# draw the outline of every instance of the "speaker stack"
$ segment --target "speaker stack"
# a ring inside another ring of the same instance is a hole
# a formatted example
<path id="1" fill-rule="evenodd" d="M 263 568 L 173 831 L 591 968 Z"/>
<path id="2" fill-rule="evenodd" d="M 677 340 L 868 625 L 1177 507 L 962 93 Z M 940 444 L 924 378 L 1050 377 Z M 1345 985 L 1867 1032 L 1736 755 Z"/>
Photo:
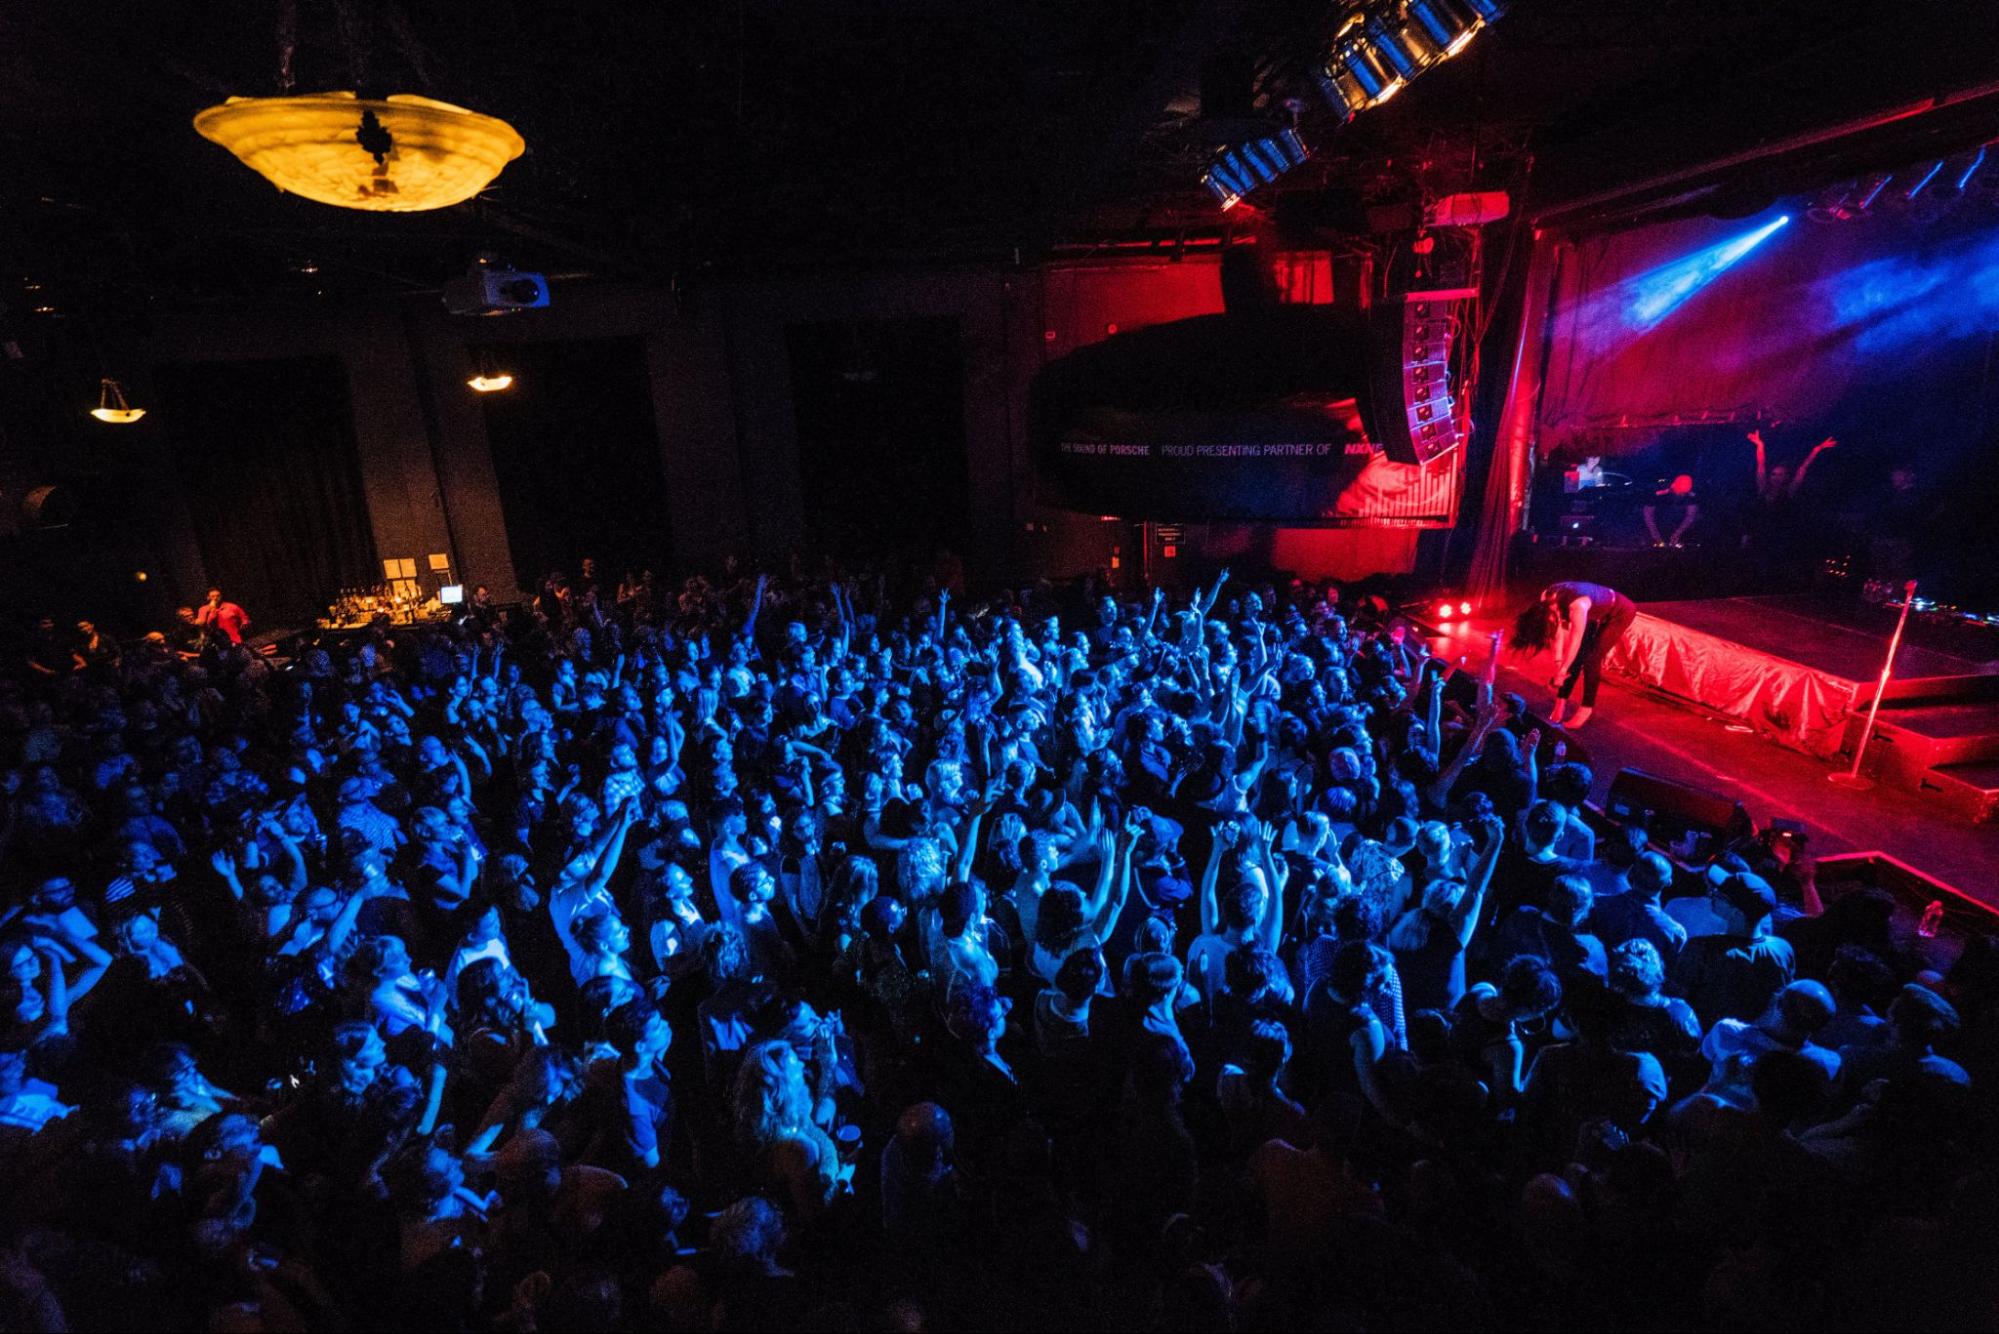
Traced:
<path id="1" fill-rule="evenodd" d="M 1621 823 L 1641 823 L 1648 829 L 1653 845 L 1667 851 L 1677 843 L 1687 848 L 1686 861 L 1704 861 L 1734 841 L 1754 832 L 1753 822 L 1741 803 L 1716 792 L 1626 767 L 1614 777 L 1603 806 L 1606 814 Z"/>
<path id="2" fill-rule="evenodd" d="M 1459 331 L 1461 300 L 1448 293 L 1414 292 L 1376 307 L 1376 318 L 1386 326 L 1377 329 L 1375 382 L 1376 426 L 1387 457 L 1398 463 L 1424 465 L 1449 454 L 1462 444 L 1462 432 L 1450 381 L 1451 354 Z"/>

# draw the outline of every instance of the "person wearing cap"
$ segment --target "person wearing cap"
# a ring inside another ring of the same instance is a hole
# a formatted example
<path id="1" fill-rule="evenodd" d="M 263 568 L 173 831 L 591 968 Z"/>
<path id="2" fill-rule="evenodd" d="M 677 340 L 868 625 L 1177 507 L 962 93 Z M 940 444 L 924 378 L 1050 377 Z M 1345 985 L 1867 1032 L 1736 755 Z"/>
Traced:
<path id="1" fill-rule="evenodd" d="M 1710 894 L 1711 905 L 1724 926 L 1721 934 L 1690 939 L 1675 961 L 1670 975 L 1673 988 L 1691 1004 L 1705 1028 L 1724 1018 L 1755 1020 L 1778 992 L 1794 979 L 1795 953 L 1791 945 L 1770 930 L 1777 900 L 1769 883 L 1753 873 L 1744 871 L 1731 874 Z"/>
<path id="2" fill-rule="evenodd" d="M 1888 1007 L 1889 1041 L 1848 1046 L 1840 1049 L 1840 1098 L 1849 1104 L 1858 1101 L 1877 1080 L 1925 1078 L 1967 1086 L 1972 1080 L 1962 1065 L 1936 1052 L 1937 1043 L 1948 1043 L 1958 1032 L 1961 1022 L 1957 1009 L 1936 991 L 1916 983 L 1905 984 Z"/>
<path id="3" fill-rule="evenodd" d="M 1140 807 L 1132 812 L 1138 831 L 1131 857 L 1133 882 L 1138 902 L 1120 917 L 1104 947 L 1113 966 L 1120 966 L 1135 950 L 1135 937 L 1143 918 L 1159 917 L 1171 924 L 1196 892 L 1178 845 L 1182 832 L 1179 823 Z"/>
<path id="4" fill-rule="evenodd" d="M 1749 1076 L 1754 1063 L 1770 1051 L 1782 1050 L 1796 1053 L 1820 1068 L 1826 1088 L 1830 1088 L 1840 1072 L 1841 1057 L 1813 1040 L 1835 1013 L 1836 1005 L 1828 989 L 1820 983 L 1803 978 L 1786 985 L 1753 1023 L 1727 1017 L 1716 1022 L 1704 1036 L 1699 1052 L 1710 1064 L 1710 1074 L 1702 1094 L 1743 1108 L 1754 1107 L 1754 1098 Z"/>
<path id="5" fill-rule="evenodd" d="M 1713 905 L 1712 895 L 1733 874 L 1751 869 L 1743 859 L 1732 853 L 1723 853 L 1702 870 L 1702 892 L 1675 897 L 1663 903 L 1664 911 L 1683 928 L 1688 938 L 1723 934 L 1727 926 Z"/>

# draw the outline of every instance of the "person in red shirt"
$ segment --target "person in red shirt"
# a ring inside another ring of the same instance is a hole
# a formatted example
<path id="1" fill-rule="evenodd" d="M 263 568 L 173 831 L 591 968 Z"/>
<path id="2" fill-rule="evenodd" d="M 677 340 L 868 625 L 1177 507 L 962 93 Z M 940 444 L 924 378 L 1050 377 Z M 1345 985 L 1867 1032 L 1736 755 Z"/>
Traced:
<path id="1" fill-rule="evenodd" d="M 231 645 L 240 645 L 243 641 L 243 632 L 251 622 L 249 616 L 239 605 L 224 600 L 220 588 L 211 587 L 207 592 L 205 603 L 197 612 L 194 619 L 197 625 L 226 637 Z"/>

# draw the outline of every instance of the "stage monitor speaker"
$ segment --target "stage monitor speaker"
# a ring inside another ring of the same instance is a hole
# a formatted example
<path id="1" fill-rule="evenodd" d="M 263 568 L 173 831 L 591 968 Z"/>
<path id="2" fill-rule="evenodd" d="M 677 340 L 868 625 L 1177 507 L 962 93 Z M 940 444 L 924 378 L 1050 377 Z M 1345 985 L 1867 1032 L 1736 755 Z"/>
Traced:
<path id="1" fill-rule="evenodd" d="M 1606 814 L 1621 823 L 1643 824 L 1653 845 L 1688 862 L 1705 861 L 1734 841 L 1753 832 L 1753 823 L 1743 805 L 1720 794 L 1627 767 L 1614 777 L 1603 806 Z"/>
<path id="2" fill-rule="evenodd" d="M 1458 302 L 1445 295 L 1412 292 L 1402 299 L 1376 307 L 1373 387 L 1375 426 L 1388 458 L 1399 463 L 1425 465 L 1459 447 L 1463 440 L 1450 381 L 1450 360 L 1459 329 Z"/>

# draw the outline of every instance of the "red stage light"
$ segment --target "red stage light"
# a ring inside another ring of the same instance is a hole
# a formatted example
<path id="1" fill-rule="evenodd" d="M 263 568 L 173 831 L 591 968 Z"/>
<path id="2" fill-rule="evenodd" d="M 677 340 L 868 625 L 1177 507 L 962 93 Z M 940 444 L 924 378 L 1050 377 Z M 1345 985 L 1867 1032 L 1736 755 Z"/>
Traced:
<path id="1" fill-rule="evenodd" d="M 1437 612 L 1438 618 L 1442 621 L 1448 622 L 1452 618 L 1453 612 L 1453 607 L 1450 602 L 1446 601 L 1439 604 Z"/>
<path id="2" fill-rule="evenodd" d="M 1459 603 L 1459 611 L 1461 615 L 1469 616 L 1472 611 L 1472 604 L 1467 601 Z"/>

